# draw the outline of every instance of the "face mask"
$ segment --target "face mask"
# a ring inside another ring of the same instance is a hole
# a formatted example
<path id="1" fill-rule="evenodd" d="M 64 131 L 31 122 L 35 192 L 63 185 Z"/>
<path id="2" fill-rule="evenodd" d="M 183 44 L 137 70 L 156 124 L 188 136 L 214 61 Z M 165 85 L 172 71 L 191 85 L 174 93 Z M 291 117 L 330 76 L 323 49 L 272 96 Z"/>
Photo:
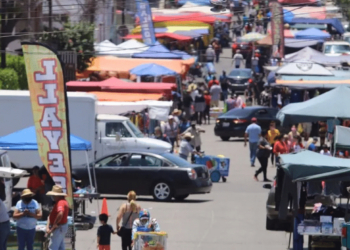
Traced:
<path id="1" fill-rule="evenodd" d="M 190 142 L 191 140 L 191 138 L 186 138 L 186 141 Z"/>

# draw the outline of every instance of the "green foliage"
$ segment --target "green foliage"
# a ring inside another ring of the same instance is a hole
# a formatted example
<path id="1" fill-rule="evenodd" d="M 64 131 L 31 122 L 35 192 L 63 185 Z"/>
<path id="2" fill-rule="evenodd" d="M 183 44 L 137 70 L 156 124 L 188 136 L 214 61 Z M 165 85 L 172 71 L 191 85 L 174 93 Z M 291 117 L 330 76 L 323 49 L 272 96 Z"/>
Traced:
<path id="1" fill-rule="evenodd" d="M 1 89 L 15 90 L 19 88 L 18 81 L 19 78 L 16 71 L 14 69 L 10 68 L 6 68 L 4 69 L 0 69 L 0 85 Z"/>
<path id="2" fill-rule="evenodd" d="M 23 90 L 27 90 L 28 88 L 27 76 L 26 71 L 25 65 L 24 58 L 23 56 L 19 56 L 7 55 L 6 58 L 7 64 L 7 68 L 11 68 L 15 70 L 18 76 L 18 85 L 19 89 Z"/>
<path id="3" fill-rule="evenodd" d="M 72 24 L 68 22 L 64 24 L 64 28 L 61 30 L 54 30 L 57 32 L 51 34 L 47 32 L 42 35 L 39 39 L 42 43 L 43 42 L 49 43 L 51 39 L 51 42 L 57 45 L 57 51 L 75 51 L 77 54 L 77 69 L 81 72 L 85 70 L 89 65 L 93 56 L 94 48 L 94 25 L 86 22 L 81 22 L 77 24 Z"/>
<path id="4" fill-rule="evenodd" d="M 4 82 L 2 88 L 0 85 L 0 89 L 16 89 L 27 90 L 28 88 L 27 78 L 24 60 L 24 57 L 22 56 L 11 55 L 7 54 L 6 57 L 6 69 L 13 69 L 16 73 L 18 81 L 15 85 L 9 85 L 5 83 Z M 7 74 L 9 73 L 4 73 Z"/>

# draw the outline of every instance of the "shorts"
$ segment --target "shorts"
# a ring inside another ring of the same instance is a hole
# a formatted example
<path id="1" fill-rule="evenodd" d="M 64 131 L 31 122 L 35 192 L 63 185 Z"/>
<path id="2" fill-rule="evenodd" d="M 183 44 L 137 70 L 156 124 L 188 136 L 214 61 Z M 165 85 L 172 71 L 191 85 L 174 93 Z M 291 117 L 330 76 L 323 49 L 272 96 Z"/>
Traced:
<path id="1" fill-rule="evenodd" d="M 110 250 L 110 245 L 99 245 L 99 250 Z"/>
<path id="2" fill-rule="evenodd" d="M 217 100 L 218 101 L 213 101 L 212 99 L 211 104 L 211 106 L 214 107 L 218 107 L 219 105 L 219 101 Z"/>

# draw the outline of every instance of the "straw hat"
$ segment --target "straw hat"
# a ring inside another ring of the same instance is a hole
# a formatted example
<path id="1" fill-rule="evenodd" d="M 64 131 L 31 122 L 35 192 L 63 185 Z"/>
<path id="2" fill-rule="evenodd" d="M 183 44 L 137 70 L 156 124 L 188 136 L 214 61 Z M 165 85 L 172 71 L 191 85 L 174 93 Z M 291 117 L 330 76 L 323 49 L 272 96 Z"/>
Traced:
<path id="1" fill-rule="evenodd" d="M 31 196 L 35 196 L 34 195 L 33 191 L 32 193 L 30 189 L 24 189 L 22 192 L 21 197 Z"/>
<path id="2" fill-rule="evenodd" d="M 47 192 L 47 194 L 45 195 L 52 196 L 67 196 L 67 194 L 63 193 L 62 187 L 58 185 L 54 185 L 52 188 L 52 191 Z"/>
<path id="3" fill-rule="evenodd" d="M 191 139 L 195 137 L 190 134 L 192 133 L 185 133 L 184 138 L 191 138 Z"/>
<path id="4" fill-rule="evenodd" d="M 181 115 L 182 111 L 178 109 L 174 109 L 172 113 L 173 115 L 176 114 Z"/>

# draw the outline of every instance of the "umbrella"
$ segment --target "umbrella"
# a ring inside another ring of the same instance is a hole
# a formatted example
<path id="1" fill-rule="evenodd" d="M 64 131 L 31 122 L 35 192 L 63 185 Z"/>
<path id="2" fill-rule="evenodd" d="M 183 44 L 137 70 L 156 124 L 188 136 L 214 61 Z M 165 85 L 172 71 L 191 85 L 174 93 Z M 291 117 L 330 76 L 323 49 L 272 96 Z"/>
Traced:
<path id="1" fill-rule="evenodd" d="M 133 74 L 139 76 L 155 76 L 170 75 L 174 75 L 178 74 L 174 71 L 168 68 L 157 64 L 151 63 L 147 64 L 143 64 L 136 67 L 130 70 L 130 74 Z"/>
<path id="2" fill-rule="evenodd" d="M 247 34 L 242 37 L 241 38 L 242 41 L 247 42 L 255 42 L 260 40 L 264 38 L 267 35 L 263 35 L 259 33 L 253 32 Z"/>

